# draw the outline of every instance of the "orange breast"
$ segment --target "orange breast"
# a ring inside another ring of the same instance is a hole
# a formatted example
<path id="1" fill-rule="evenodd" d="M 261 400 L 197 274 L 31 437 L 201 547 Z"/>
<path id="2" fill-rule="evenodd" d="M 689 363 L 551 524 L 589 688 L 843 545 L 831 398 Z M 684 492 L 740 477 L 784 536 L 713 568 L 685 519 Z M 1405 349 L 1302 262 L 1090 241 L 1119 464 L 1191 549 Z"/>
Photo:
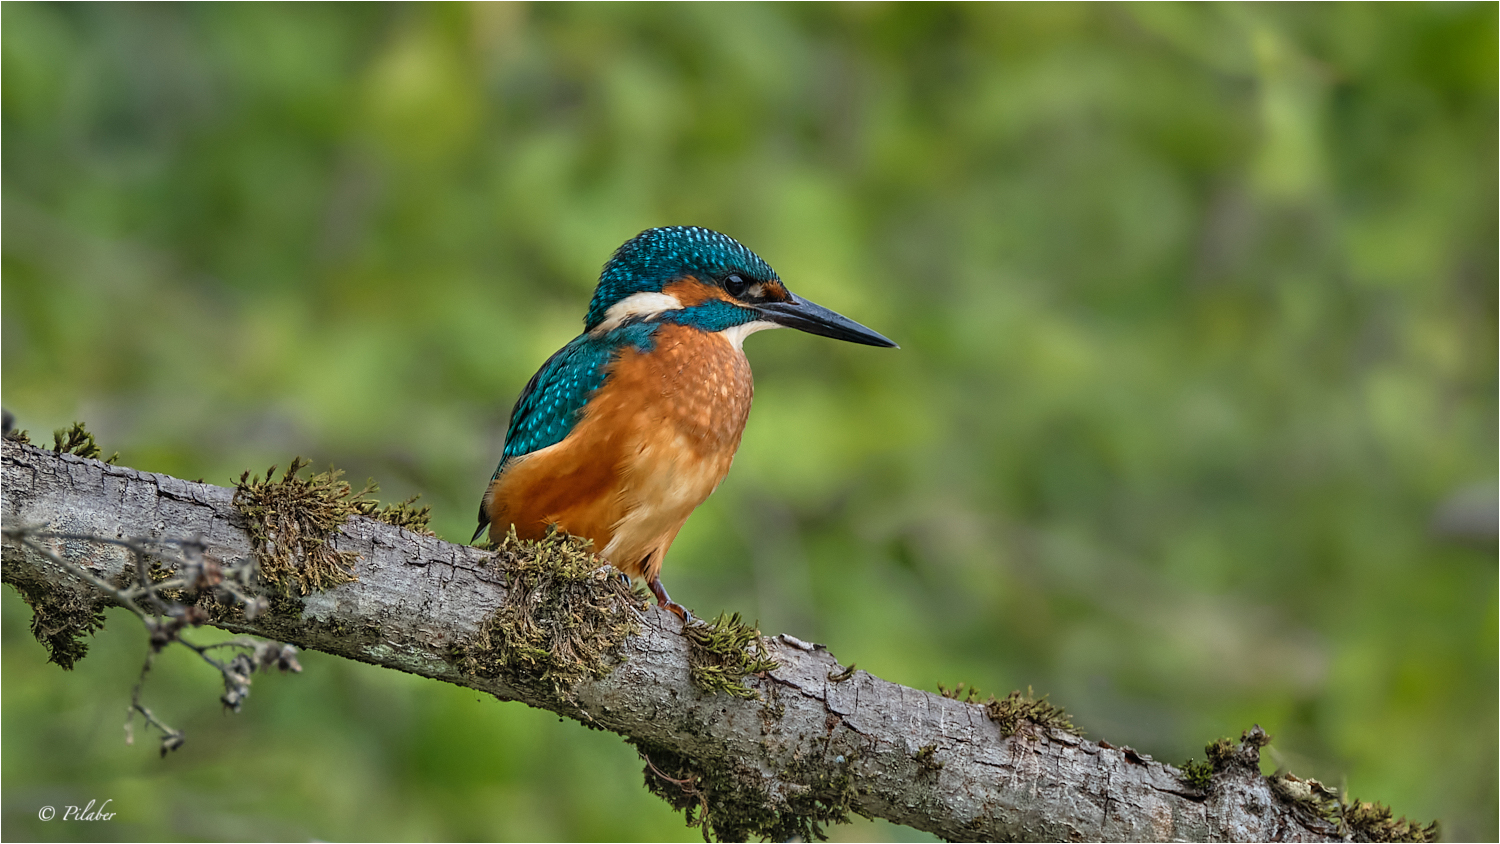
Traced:
<path id="1" fill-rule="evenodd" d="M 609 378 L 586 407 L 578 424 L 563 441 L 513 461 L 493 484 L 488 506 L 493 533 L 502 534 L 513 523 L 522 538 L 540 538 L 551 524 L 592 540 L 602 556 L 627 574 L 648 579 L 656 576 L 668 547 L 692 511 L 713 492 L 728 471 L 748 417 L 753 391 L 752 375 L 743 353 L 718 336 L 668 323 L 655 332 L 655 347 L 648 354 L 627 348 L 609 368 Z"/>

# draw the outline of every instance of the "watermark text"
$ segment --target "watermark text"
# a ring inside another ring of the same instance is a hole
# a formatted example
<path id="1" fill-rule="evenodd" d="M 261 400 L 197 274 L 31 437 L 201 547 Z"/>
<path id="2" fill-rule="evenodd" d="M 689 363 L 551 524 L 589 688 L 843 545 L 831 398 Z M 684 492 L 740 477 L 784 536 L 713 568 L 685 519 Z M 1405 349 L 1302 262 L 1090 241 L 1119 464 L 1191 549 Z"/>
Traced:
<path id="1" fill-rule="evenodd" d="M 105 811 L 113 799 L 107 799 L 96 808 L 97 800 L 90 800 L 86 806 L 64 806 L 61 821 L 107 821 L 113 819 L 117 813 Z M 43 821 L 53 820 L 57 815 L 57 807 L 48 805 L 41 807 L 38 813 L 39 819 Z"/>

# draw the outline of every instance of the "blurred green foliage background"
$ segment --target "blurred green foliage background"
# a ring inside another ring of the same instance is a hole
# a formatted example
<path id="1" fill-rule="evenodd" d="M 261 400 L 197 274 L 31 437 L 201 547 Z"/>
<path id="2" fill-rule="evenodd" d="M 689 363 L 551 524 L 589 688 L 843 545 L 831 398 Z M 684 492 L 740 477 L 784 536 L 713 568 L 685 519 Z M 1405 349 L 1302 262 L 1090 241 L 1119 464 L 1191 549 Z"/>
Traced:
<path id="1" fill-rule="evenodd" d="M 734 472 L 683 531 L 665 570 L 672 595 L 704 616 L 735 609 L 891 680 L 926 689 L 962 681 L 999 693 L 1032 684 L 1093 735 L 1177 762 L 1257 722 L 1277 737 L 1269 760 L 1423 819 L 1442 818 L 1449 839 L 1495 840 L 1497 831 L 1496 304 L 1496 5 L 1082 5 L 52 5 L 11 2 L 3 16 L 3 403 L 36 438 L 80 418 L 125 465 L 220 483 L 300 454 L 379 481 L 387 501 L 422 492 L 440 536 L 462 542 L 500 450 L 510 402 L 545 357 L 577 333 L 598 270 L 615 246 L 645 227 L 691 222 L 730 233 L 766 258 L 795 290 L 900 341 L 892 353 L 781 331 L 748 342 L 759 392 Z M 697 839 L 640 781 L 640 762 L 618 737 L 433 682 L 307 653 L 303 676 L 259 679 L 242 715 L 221 716 L 212 672 L 177 653 L 152 675 L 146 702 L 189 734 L 187 746 L 162 761 L 149 740 L 125 747 L 119 727 L 146 642 L 133 618 L 117 614 L 72 676 L 45 664 L 24 603 L 4 590 L 3 835 L 9 839 Z M 109 824 L 40 823 L 37 808 L 113 799 Z M 1488 536 L 1451 529 L 1453 501 L 1488 502 Z M 861 820 L 834 838 L 920 838 L 913 831 Z"/>

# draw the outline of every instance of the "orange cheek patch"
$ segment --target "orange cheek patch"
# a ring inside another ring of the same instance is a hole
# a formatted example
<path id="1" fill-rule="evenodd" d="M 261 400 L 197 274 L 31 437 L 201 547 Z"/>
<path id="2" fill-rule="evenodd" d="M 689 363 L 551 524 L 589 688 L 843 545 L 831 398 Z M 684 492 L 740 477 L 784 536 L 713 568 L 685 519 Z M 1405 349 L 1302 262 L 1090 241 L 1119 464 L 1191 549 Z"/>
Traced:
<path id="1" fill-rule="evenodd" d="M 688 277 L 671 283 L 662 288 L 664 293 L 677 299 L 684 308 L 689 308 L 711 300 L 732 301 L 722 289 L 712 285 L 706 284 L 693 277 Z"/>
<path id="2" fill-rule="evenodd" d="M 789 292 L 782 282 L 774 280 L 763 284 L 763 295 L 769 300 L 782 302 L 789 301 L 791 297 Z"/>

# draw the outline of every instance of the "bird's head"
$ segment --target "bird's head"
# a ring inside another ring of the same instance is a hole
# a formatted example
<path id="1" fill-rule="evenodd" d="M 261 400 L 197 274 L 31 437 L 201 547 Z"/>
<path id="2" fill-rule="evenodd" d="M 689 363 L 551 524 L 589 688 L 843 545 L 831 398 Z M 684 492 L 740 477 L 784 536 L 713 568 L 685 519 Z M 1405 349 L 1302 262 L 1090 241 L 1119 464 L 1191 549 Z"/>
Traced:
<path id="1" fill-rule="evenodd" d="M 897 344 L 856 322 L 791 293 L 770 266 L 755 253 L 728 236 L 702 227 L 674 226 L 646 230 L 619 247 L 603 269 L 585 321 L 585 331 L 605 333 L 628 322 L 654 320 L 671 321 L 711 331 L 730 331 L 737 341 L 758 329 L 785 326 L 824 336 L 874 346 L 893 347 Z"/>

